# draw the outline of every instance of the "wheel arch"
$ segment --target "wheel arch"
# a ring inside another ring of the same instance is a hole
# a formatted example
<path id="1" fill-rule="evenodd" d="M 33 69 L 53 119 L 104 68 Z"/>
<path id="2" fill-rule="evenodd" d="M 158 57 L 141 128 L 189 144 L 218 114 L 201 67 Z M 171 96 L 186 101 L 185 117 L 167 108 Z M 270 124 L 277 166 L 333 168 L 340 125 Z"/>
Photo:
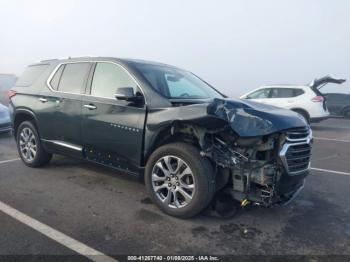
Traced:
<path id="1" fill-rule="evenodd" d="M 36 128 L 37 128 L 37 132 L 39 132 L 38 130 L 37 119 L 35 115 L 31 110 L 25 109 L 17 109 L 14 115 L 13 122 L 13 126 L 15 137 L 16 139 L 17 130 L 20 124 L 25 121 L 32 121 Z"/>
<path id="2" fill-rule="evenodd" d="M 308 111 L 306 109 L 297 107 L 298 108 L 293 108 L 289 109 L 291 110 L 298 113 L 299 112 L 301 112 L 305 114 L 308 118 L 310 121 L 310 115 Z"/>
<path id="3" fill-rule="evenodd" d="M 193 125 L 189 124 L 173 123 L 173 124 L 165 128 L 156 134 L 153 139 L 153 143 L 149 147 L 144 157 L 142 164 L 145 166 L 151 154 L 158 148 L 164 145 L 177 142 L 185 142 L 191 144 L 200 149 L 201 149 L 199 140 L 198 135 L 197 137 L 195 133 L 196 127 Z M 181 125 L 181 128 L 178 127 Z"/>

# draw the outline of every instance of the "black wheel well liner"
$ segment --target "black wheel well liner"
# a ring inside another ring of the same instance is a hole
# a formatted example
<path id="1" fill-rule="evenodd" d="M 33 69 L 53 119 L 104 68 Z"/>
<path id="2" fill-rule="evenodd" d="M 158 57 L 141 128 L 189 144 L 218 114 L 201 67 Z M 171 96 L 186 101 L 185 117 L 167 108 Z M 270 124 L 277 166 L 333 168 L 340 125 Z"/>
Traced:
<path id="1" fill-rule="evenodd" d="M 17 130 L 20 124 L 25 121 L 32 121 L 36 128 L 38 128 L 37 124 L 37 120 L 33 112 L 29 110 L 25 109 L 19 109 L 17 110 L 16 110 L 13 121 L 13 126 L 15 137 L 16 139 Z M 38 133 L 38 130 L 37 131 Z"/>
<path id="2" fill-rule="evenodd" d="M 145 166 L 151 154 L 158 148 L 165 145 L 172 143 L 180 142 L 190 144 L 197 148 L 201 150 L 202 148 L 200 144 L 200 139 L 196 133 L 198 132 L 197 128 L 201 129 L 195 125 L 188 123 L 185 124 L 181 123 L 177 123 L 166 128 L 157 134 L 155 141 L 156 141 L 151 148 L 148 155 L 145 156 L 144 161 L 144 166 Z M 215 178 L 216 183 L 216 187 L 215 191 L 221 189 L 226 186 L 228 182 L 231 175 L 229 169 L 216 166 L 215 161 L 209 157 L 208 159 L 216 173 Z M 185 126 L 185 129 L 177 129 L 174 127 L 178 124 Z M 183 131 L 186 130 L 186 132 Z"/>
<path id="3" fill-rule="evenodd" d="M 172 129 L 170 126 L 169 128 L 163 130 L 163 131 L 159 132 L 157 136 L 156 137 L 155 142 L 149 151 L 149 154 L 145 156 L 144 164 L 146 164 L 150 155 L 151 155 L 153 151 L 162 146 L 166 144 L 177 142 L 186 142 L 200 148 L 198 140 L 198 138 L 194 135 L 178 132 L 172 134 L 171 129 Z"/>

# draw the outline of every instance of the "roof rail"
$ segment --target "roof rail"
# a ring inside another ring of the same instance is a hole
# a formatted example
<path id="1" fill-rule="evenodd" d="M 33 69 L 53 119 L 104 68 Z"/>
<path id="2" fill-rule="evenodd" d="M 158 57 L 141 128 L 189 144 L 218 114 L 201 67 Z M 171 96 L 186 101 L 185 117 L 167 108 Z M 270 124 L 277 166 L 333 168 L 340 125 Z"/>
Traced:
<path id="1" fill-rule="evenodd" d="M 39 62 L 47 62 L 57 60 L 65 60 L 75 58 L 86 58 L 97 57 L 93 55 L 83 55 L 85 56 L 81 56 L 71 57 L 72 56 L 66 57 L 55 58 L 42 60 Z"/>

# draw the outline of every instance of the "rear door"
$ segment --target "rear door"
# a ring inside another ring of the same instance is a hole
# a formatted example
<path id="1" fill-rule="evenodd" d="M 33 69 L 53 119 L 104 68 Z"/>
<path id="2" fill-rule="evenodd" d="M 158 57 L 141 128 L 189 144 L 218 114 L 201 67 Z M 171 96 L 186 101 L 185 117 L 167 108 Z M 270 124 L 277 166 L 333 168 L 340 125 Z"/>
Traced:
<path id="1" fill-rule="evenodd" d="M 143 141 L 144 125 L 146 113 L 146 107 L 144 101 L 136 102 L 132 102 L 121 100 L 117 100 L 115 96 L 117 89 L 121 87 L 132 87 L 137 95 L 142 93 L 138 85 L 131 75 L 120 65 L 109 62 L 99 62 L 94 65 L 94 69 L 85 95 L 82 101 L 82 141 L 84 148 L 84 154 L 87 159 L 106 165 L 134 172 L 136 172 L 140 164 L 142 155 Z"/>
<path id="2" fill-rule="evenodd" d="M 48 142 L 57 149 L 65 151 L 77 151 L 80 155 L 82 142 L 81 137 L 81 95 L 85 88 L 92 63 L 86 62 L 81 62 L 75 63 L 60 64 L 55 73 L 49 81 L 49 86 L 53 95 L 52 96 L 54 104 L 54 110 L 47 117 L 46 125 L 51 126 L 52 128 L 52 133 Z"/>
<path id="3" fill-rule="evenodd" d="M 304 92 L 302 89 L 298 88 L 280 88 L 276 87 L 278 88 L 272 88 L 270 94 L 270 101 L 272 105 L 283 108 L 292 108 L 297 102 L 298 96 L 302 95 Z"/>

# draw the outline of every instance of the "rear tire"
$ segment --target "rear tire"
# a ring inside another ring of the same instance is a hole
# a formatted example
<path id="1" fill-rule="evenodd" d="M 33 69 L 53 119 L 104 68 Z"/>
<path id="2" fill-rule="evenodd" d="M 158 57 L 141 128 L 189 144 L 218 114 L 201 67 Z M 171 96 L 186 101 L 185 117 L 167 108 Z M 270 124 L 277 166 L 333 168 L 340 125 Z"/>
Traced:
<path id="1" fill-rule="evenodd" d="M 183 143 L 172 143 L 160 147 L 152 153 L 146 165 L 145 174 L 145 182 L 147 190 L 154 203 L 163 211 L 170 215 L 182 218 L 189 218 L 199 213 L 209 204 L 213 197 L 215 189 L 215 185 L 214 172 L 211 164 L 207 158 L 201 156 L 199 150 L 194 146 Z"/>
<path id="2" fill-rule="evenodd" d="M 17 129 L 16 139 L 18 152 L 22 160 L 27 166 L 32 167 L 38 167 L 48 164 L 52 157 L 52 154 L 47 152 L 43 147 L 38 133 L 36 128 L 33 122 L 29 121 L 23 121 Z"/>

